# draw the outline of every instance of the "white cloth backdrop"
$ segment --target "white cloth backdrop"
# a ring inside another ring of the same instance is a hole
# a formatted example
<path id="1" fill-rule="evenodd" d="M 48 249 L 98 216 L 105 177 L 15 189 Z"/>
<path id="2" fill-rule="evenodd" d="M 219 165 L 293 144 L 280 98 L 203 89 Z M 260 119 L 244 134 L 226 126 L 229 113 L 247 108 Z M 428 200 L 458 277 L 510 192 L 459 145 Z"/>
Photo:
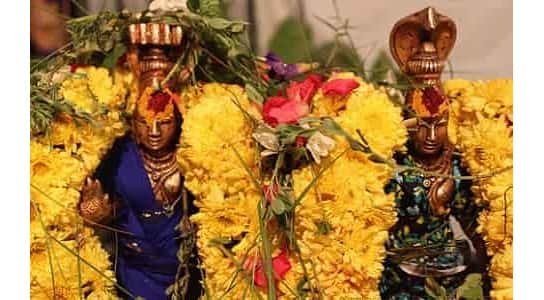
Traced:
<path id="1" fill-rule="evenodd" d="M 513 46 L 512 31 L 512 0 L 437 0 L 433 1 L 415 0 L 337 0 L 342 18 L 349 18 L 351 24 L 356 27 L 351 33 L 362 56 L 371 58 L 381 49 L 388 49 L 388 39 L 391 28 L 398 19 L 428 6 L 433 6 L 441 13 L 450 16 L 458 25 L 458 39 L 450 57 L 456 77 L 471 79 L 483 79 L 505 77 L 512 78 L 512 50 Z M 260 54 L 266 53 L 267 44 L 278 24 L 287 16 L 297 14 L 298 0 L 255 0 L 256 10 L 256 19 L 258 23 L 258 45 Z M 312 26 L 317 42 L 331 39 L 333 32 L 316 19 L 315 15 L 325 18 L 334 16 L 332 0 L 303 0 L 306 12 L 306 18 Z M 230 15 L 234 18 L 246 19 L 246 0 L 232 0 Z M 123 6 L 135 10 L 145 7 L 146 0 L 122 0 Z M 89 6 L 93 12 L 99 10 L 103 2 L 90 0 Z M 113 1 L 105 1 L 107 7 Z"/>

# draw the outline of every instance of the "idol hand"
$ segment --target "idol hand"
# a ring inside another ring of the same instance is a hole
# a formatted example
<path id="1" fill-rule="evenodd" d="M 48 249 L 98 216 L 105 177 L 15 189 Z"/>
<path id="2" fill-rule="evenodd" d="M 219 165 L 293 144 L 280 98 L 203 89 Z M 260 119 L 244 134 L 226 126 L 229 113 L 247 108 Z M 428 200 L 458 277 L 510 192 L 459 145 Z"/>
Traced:
<path id="1" fill-rule="evenodd" d="M 448 206 L 449 203 L 452 199 L 454 192 L 455 187 L 455 183 L 453 179 L 449 178 L 438 178 L 431 187 L 429 191 L 431 209 L 434 216 L 441 216 L 447 214 L 450 210 Z"/>
<path id="2" fill-rule="evenodd" d="M 111 217 L 113 209 L 111 201 L 109 199 L 109 195 L 103 191 L 101 184 L 98 180 L 94 180 L 90 178 L 87 178 L 81 192 L 81 199 L 79 209 L 80 214 L 83 218 L 96 223 L 104 222 L 106 220 Z"/>

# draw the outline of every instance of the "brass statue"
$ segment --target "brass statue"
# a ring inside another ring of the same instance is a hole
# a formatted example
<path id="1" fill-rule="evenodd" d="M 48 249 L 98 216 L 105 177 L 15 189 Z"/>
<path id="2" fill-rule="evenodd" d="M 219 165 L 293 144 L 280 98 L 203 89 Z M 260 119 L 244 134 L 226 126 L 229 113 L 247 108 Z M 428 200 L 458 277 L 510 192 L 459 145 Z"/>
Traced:
<path id="1" fill-rule="evenodd" d="M 83 217 L 95 223 L 109 222 L 118 230 L 129 234 L 116 233 L 118 253 L 116 270 L 118 283 L 135 296 L 140 296 L 146 299 L 167 299 L 166 290 L 176 282 L 186 282 L 177 292 L 178 296 L 197 299 L 201 293 L 199 280 L 200 274 L 195 265 L 196 252 L 194 230 L 188 218 L 195 209 L 191 202 L 192 198 L 183 186 L 183 177 L 176 159 L 177 144 L 180 138 L 183 119 L 175 89 L 179 78 L 167 78 L 180 54 L 183 38 L 182 28 L 176 25 L 149 23 L 141 23 L 129 25 L 129 49 L 127 61 L 132 71 L 138 79 L 140 95 L 132 119 L 132 129 L 129 135 L 118 141 L 105 161 L 99 166 L 94 179 L 88 179 L 82 191 L 80 212 Z M 188 247 L 184 265 L 178 259 L 178 251 L 180 244 Z M 180 279 L 180 269 L 184 278 Z"/>
<path id="2" fill-rule="evenodd" d="M 386 246 L 388 253 L 380 287 L 381 296 L 385 299 L 432 299 L 442 296 L 432 292 L 437 285 L 449 297 L 456 295 L 458 287 L 464 283 L 467 275 L 473 273 L 481 275 L 484 271 L 486 257 L 480 246 L 481 240 L 474 234 L 478 209 L 471 199 L 469 183 L 455 178 L 464 172 L 458 157 L 454 155 L 454 147 L 448 140 L 448 121 L 449 101 L 443 92 L 440 77 L 456 39 L 456 26 L 452 20 L 430 7 L 402 19 L 395 24 L 390 36 L 390 47 L 393 57 L 402 71 L 411 81 L 411 88 L 406 91 L 405 97 L 409 115 L 405 122 L 410 133 L 407 153 L 397 155 L 397 161 L 401 164 L 411 166 L 416 170 L 405 171 L 397 175 L 386 188 L 395 193 L 398 221 L 390 230 L 390 236 Z"/>

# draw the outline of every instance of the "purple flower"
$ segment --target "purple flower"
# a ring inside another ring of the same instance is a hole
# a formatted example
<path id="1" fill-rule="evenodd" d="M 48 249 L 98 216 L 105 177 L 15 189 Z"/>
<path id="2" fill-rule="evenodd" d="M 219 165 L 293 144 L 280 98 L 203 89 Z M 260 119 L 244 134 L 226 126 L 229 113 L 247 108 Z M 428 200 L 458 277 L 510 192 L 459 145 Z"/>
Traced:
<path id="1" fill-rule="evenodd" d="M 282 61 L 281 58 L 273 53 L 268 53 L 266 56 L 266 64 L 270 65 L 269 77 L 280 80 L 287 80 L 299 74 L 296 64 L 287 64 Z"/>

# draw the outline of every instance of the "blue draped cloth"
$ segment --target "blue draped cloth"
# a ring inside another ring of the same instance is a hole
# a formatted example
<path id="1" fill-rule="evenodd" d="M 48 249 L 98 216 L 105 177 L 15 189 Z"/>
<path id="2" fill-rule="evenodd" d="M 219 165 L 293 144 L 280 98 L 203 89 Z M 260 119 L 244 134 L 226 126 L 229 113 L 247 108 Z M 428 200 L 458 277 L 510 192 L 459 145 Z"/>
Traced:
<path id="1" fill-rule="evenodd" d="M 149 300 L 168 299 L 165 290 L 174 282 L 179 265 L 177 254 L 180 244 L 179 240 L 180 232 L 175 229 L 182 217 L 181 201 L 176 206 L 172 215 L 166 215 L 163 208 L 156 200 L 141 157 L 136 144 L 128 136 L 117 142 L 108 159 L 103 162 L 97 171 L 97 175 L 107 192 L 114 195 L 121 203 L 113 222 L 113 226 L 118 229 L 133 234 L 129 235 L 119 233 L 117 246 L 118 252 L 116 274 L 118 283 L 135 296 L 139 296 Z M 199 272 L 194 267 L 191 276 L 188 299 L 196 299 L 200 293 L 200 287 L 198 282 Z M 131 298 L 127 294 L 123 297 Z"/>

